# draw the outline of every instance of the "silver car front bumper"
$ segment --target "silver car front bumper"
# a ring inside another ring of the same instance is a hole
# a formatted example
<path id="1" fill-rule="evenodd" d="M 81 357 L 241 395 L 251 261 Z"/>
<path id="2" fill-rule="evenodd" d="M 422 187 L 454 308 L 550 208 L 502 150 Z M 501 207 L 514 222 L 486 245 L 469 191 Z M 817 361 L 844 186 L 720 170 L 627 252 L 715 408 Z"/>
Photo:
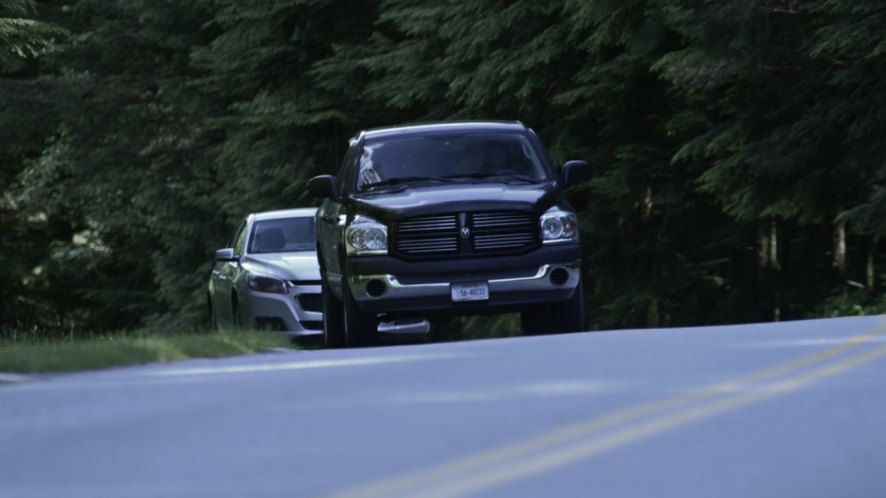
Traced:
<path id="1" fill-rule="evenodd" d="M 319 301 L 321 290 L 320 285 L 291 285 L 288 292 L 284 294 L 270 293 L 248 290 L 245 303 L 244 325 L 259 326 L 271 320 L 280 319 L 285 325 L 285 334 L 295 337 L 322 335 L 322 311 L 305 310 L 299 297 L 299 295 L 313 295 L 311 299 Z"/>

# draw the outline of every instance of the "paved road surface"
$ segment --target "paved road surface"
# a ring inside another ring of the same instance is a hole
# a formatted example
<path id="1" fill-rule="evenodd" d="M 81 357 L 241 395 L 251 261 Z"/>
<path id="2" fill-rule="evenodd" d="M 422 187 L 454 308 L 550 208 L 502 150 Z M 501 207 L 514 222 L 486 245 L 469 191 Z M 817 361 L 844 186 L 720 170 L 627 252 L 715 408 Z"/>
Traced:
<path id="1" fill-rule="evenodd" d="M 729 327 L 593 333 L 353 350 L 294 352 L 141 367 L 63 376 L 0 386 L 0 497 L 159 497 L 442 496 L 733 497 L 885 497 L 886 493 L 886 316 Z"/>

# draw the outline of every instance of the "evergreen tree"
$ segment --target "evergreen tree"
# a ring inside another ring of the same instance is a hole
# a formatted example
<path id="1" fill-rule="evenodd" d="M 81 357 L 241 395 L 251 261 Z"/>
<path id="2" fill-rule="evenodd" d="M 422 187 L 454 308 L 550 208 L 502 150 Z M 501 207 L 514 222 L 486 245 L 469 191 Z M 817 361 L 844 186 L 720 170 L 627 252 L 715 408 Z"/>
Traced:
<path id="1" fill-rule="evenodd" d="M 45 59 L 53 50 L 56 43 L 64 38 L 66 32 L 54 24 L 33 18 L 38 15 L 37 5 L 32 0 L 10 0 L 0 4 L 0 142 L 3 146 L 0 150 L 0 279 L 0 336 L 4 329 L 35 323 L 46 311 L 44 294 L 46 290 L 35 284 L 41 270 L 39 263 L 47 255 L 51 228 L 44 217 L 32 215 L 23 210 L 16 197 L 16 179 L 27 164 L 40 154 L 47 138 L 54 133 L 64 95 L 47 76 L 54 71 L 45 65 Z M 45 14 L 49 7 L 41 8 Z"/>
<path id="2" fill-rule="evenodd" d="M 254 5 L 228 0 L 96 0 L 56 1 L 6 0 L 0 8 L 0 152 L 0 323 L 112 329 L 143 325 L 196 326 L 202 321 L 211 254 L 224 244 L 240 218 L 248 212 L 313 204 L 304 187 L 309 176 L 335 172 L 349 137 L 358 129 L 407 122 L 456 119 L 519 119 L 538 132 L 558 163 L 574 158 L 590 160 L 596 177 L 572 192 L 583 226 L 590 319 L 596 328 L 715 323 L 799 317 L 832 305 L 848 310 L 846 284 L 879 290 L 886 214 L 886 146 L 879 136 L 886 120 L 886 37 L 881 27 L 886 11 L 880 0 L 728 0 L 532 1 L 526 0 L 414 1 L 270 0 Z"/>

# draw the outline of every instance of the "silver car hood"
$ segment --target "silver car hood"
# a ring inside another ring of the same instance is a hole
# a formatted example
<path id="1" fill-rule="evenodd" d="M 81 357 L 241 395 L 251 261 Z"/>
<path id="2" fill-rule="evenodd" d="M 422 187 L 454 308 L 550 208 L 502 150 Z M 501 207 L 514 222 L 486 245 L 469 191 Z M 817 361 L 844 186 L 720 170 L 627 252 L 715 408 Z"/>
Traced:
<path id="1" fill-rule="evenodd" d="M 252 254 L 245 256 L 241 261 L 242 266 L 251 273 L 260 275 L 273 276 L 286 280 L 316 281 L 320 280 L 319 266 L 315 250 L 303 252 L 272 253 L 264 254 Z"/>

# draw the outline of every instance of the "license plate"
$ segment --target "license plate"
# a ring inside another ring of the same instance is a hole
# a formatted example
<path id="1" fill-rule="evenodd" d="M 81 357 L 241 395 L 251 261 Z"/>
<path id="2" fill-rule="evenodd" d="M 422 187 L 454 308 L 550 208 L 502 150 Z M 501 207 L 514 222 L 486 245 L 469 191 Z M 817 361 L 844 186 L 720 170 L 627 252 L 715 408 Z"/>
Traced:
<path id="1" fill-rule="evenodd" d="M 474 301 L 484 301 L 489 299 L 488 282 L 476 282 L 474 283 L 455 283 L 451 284 L 451 297 L 453 302 Z"/>

